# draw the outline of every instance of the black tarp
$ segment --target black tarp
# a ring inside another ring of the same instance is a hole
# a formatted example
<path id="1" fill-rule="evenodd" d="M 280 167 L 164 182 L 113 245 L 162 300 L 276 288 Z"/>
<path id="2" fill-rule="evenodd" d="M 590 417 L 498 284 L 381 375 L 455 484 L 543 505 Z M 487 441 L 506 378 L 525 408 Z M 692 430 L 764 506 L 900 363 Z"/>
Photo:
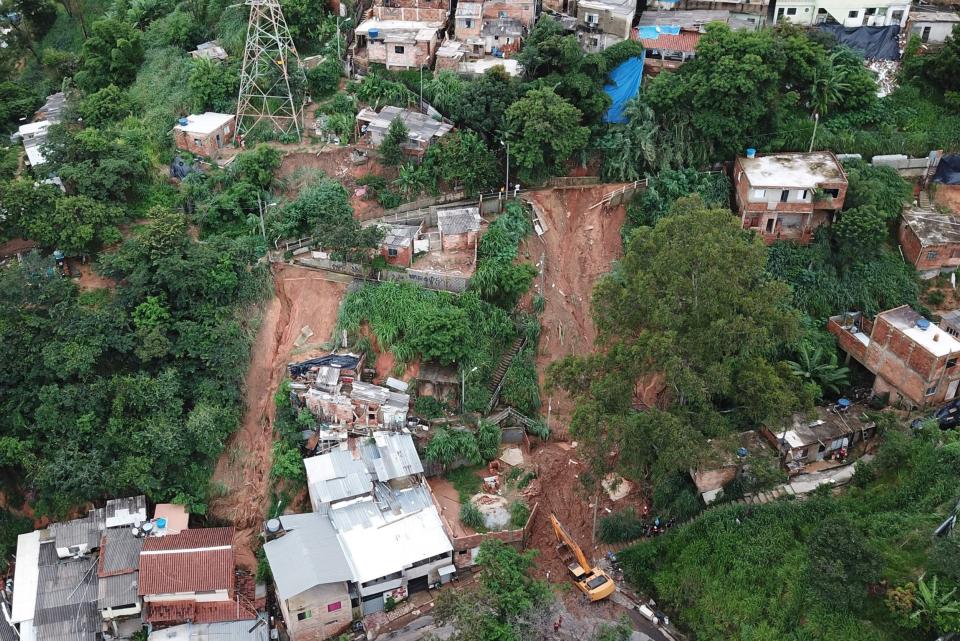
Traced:
<path id="1" fill-rule="evenodd" d="M 946 155 L 942 156 L 932 182 L 937 183 L 951 185 L 960 185 L 960 155 Z"/>
<path id="2" fill-rule="evenodd" d="M 862 54 L 867 59 L 900 60 L 899 39 L 900 25 L 894 25 L 882 27 L 847 27 L 837 24 L 822 24 L 818 28 L 835 36 L 839 42 Z"/>
<path id="3" fill-rule="evenodd" d="M 341 369 L 353 369 L 357 367 L 360 359 L 356 356 L 344 354 L 332 354 L 325 356 L 316 358 L 301 362 L 296 364 L 292 363 L 288 365 L 288 369 L 292 378 L 296 379 L 305 375 L 308 370 L 312 367 L 330 366 Z"/>

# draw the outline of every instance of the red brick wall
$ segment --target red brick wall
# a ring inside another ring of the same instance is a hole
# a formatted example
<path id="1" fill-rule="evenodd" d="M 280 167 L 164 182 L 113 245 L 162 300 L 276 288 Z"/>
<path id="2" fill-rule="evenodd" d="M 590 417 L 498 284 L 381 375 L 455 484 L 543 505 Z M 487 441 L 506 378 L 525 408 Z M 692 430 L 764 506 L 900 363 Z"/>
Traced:
<path id="1" fill-rule="evenodd" d="M 413 252 L 412 247 L 401 248 L 397 249 L 397 256 L 389 256 L 389 248 L 385 246 L 380 246 L 380 253 L 386 260 L 388 264 L 409 267 L 412 263 L 412 256 Z"/>
<path id="2" fill-rule="evenodd" d="M 858 340 L 849 332 L 845 330 L 835 321 L 831 319 L 828 321 L 827 330 L 837 337 L 839 346 L 841 350 L 849 354 L 859 362 L 863 363 L 866 356 L 866 346 Z"/>
<path id="3" fill-rule="evenodd" d="M 518 20 L 527 27 L 532 27 L 535 19 L 534 2 L 513 2 L 501 1 L 499 2 L 487 2 L 483 3 L 483 8 L 482 17 L 486 19 L 494 19 L 498 18 L 501 12 L 506 12 L 506 17 Z"/>
<path id="4" fill-rule="evenodd" d="M 932 245 L 924 246 L 913 230 L 905 221 L 901 221 L 898 237 L 905 258 L 921 272 L 938 270 L 960 266 L 960 243 Z M 928 257 L 930 252 L 936 252 L 936 256 L 932 259 Z"/>
<path id="5" fill-rule="evenodd" d="M 900 244 L 905 258 L 913 265 L 917 267 L 922 247 L 920 240 L 905 221 L 901 219 L 901 223 L 898 232 L 898 240 Z"/>

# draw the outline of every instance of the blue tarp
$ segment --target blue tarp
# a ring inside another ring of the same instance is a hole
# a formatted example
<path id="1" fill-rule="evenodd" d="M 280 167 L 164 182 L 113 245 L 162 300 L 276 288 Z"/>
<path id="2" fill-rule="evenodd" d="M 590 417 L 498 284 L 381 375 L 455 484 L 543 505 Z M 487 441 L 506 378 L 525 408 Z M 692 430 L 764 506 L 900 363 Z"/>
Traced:
<path id="1" fill-rule="evenodd" d="M 660 35 L 678 35 L 681 29 L 679 25 L 649 25 L 637 27 L 639 39 L 656 39 Z"/>
<path id="2" fill-rule="evenodd" d="M 623 123 L 627 121 L 623 113 L 626 103 L 639 93 L 642 76 L 645 54 L 632 58 L 621 64 L 610 73 L 611 84 L 605 85 L 604 90 L 612 99 L 612 104 L 604 118 L 605 122 L 612 123 Z"/>

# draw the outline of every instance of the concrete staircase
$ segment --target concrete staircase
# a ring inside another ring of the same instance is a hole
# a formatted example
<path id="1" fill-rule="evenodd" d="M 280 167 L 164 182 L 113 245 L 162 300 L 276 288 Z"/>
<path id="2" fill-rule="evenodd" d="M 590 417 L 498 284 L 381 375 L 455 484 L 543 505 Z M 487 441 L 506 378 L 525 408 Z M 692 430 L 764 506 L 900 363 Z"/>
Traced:
<path id="1" fill-rule="evenodd" d="M 498 400 L 501 387 L 507 371 L 510 365 L 517 354 L 523 347 L 526 342 L 526 337 L 518 337 L 511 346 L 502 356 L 487 387 L 491 394 L 491 399 L 487 409 L 488 414 L 496 404 Z"/>

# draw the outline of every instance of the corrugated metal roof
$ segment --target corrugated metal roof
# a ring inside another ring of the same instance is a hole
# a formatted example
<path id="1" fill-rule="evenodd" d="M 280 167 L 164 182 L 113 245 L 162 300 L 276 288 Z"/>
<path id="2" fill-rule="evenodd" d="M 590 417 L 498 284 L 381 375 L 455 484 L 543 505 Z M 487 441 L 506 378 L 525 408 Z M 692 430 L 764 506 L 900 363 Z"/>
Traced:
<path id="1" fill-rule="evenodd" d="M 117 528 L 104 530 L 101 542 L 98 569 L 98 576 L 104 577 L 131 572 L 139 568 L 139 556 L 144 544 L 144 539 L 134 536 L 127 528 Z"/>
<path id="2" fill-rule="evenodd" d="M 475 207 L 467 207 L 463 208 L 456 208 L 437 211 L 438 226 L 442 235 L 456 235 L 480 230 L 481 221 L 479 208 Z"/>
<path id="3" fill-rule="evenodd" d="M 17 633 L 7 620 L 5 616 L 0 616 L 0 641 L 17 641 L 18 638 Z"/>
<path id="4" fill-rule="evenodd" d="M 363 461 L 355 459 L 349 451 L 335 450 L 326 454 L 304 459 L 304 464 L 311 495 L 322 505 L 368 493 L 372 487 L 369 475 Z"/>
<path id="5" fill-rule="evenodd" d="M 297 528 L 274 540 L 267 542 L 264 548 L 280 599 L 288 599 L 317 585 L 351 580 L 352 573 L 335 530 L 327 517 L 316 513 L 298 515 Z"/>
<path id="6" fill-rule="evenodd" d="M 98 605 L 100 609 L 123 606 L 136 603 L 138 599 L 138 572 L 133 572 L 101 578 L 98 583 Z"/>
<path id="7" fill-rule="evenodd" d="M 34 620 L 37 625 L 64 620 L 65 617 L 73 618 L 78 608 L 88 604 L 95 604 L 97 600 L 98 580 L 96 572 L 97 563 L 95 558 L 65 559 L 53 565 L 41 566 L 37 592 L 37 602 Z"/>
<path id="8" fill-rule="evenodd" d="M 398 478 L 423 473 L 423 468 L 411 436 L 407 434 L 397 433 L 379 432 L 374 435 L 377 455 L 374 461 L 374 467 L 377 479 L 384 482 Z M 370 450 L 364 448 L 365 455 Z"/>
<path id="9" fill-rule="evenodd" d="M 199 624 L 184 624 L 152 632 L 149 637 L 149 641 L 267 641 L 270 627 L 266 624 L 256 625 L 256 619 L 230 622 Z"/>
<path id="10" fill-rule="evenodd" d="M 176 534 L 159 537 L 149 537 L 144 540 L 143 551 L 180 550 L 232 546 L 234 535 L 234 527 L 219 527 L 215 528 L 208 528 L 188 529 Z"/>
<path id="11" fill-rule="evenodd" d="M 86 517 L 64 522 L 50 524 L 47 528 L 48 532 L 55 542 L 56 548 L 66 548 L 85 545 L 92 549 L 99 546 L 100 532 L 103 527 L 103 510 L 92 510 Z"/>
<path id="12" fill-rule="evenodd" d="M 58 620 L 50 621 L 37 625 L 36 630 L 36 641 L 95 641 L 103 623 L 95 603 L 88 603 L 79 607 L 75 605 L 67 606 L 62 606 L 63 614 Z"/>
<path id="13" fill-rule="evenodd" d="M 146 498 L 143 494 L 138 496 L 108 500 L 104 510 L 106 528 L 130 526 L 145 522 L 147 518 Z"/>

